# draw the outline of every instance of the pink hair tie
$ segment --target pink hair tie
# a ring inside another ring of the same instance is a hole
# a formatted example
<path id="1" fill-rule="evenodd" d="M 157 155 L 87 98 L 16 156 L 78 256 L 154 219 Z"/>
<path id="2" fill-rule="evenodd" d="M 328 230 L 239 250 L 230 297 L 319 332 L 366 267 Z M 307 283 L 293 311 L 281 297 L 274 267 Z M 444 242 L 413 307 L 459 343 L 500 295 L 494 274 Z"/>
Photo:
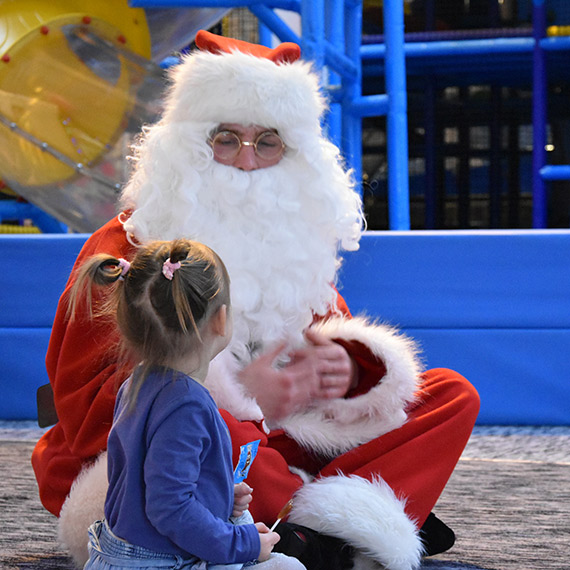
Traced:
<path id="1" fill-rule="evenodd" d="M 181 262 L 172 263 L 169 257 L 164 263 L 162 269 L 162 273 L 168 280 L 172 280 L 174 272 L 181 267 Z"/>
<path id="2" fill-rule="evenodd" d="M 119 278 L 120 280 L 124 280 L 124 278 L 130 269 L 131 264 L 130 263 L 130 262 L 122 258 L 119 258 L 119 266 L 121 269 L 121 274 Z"/>

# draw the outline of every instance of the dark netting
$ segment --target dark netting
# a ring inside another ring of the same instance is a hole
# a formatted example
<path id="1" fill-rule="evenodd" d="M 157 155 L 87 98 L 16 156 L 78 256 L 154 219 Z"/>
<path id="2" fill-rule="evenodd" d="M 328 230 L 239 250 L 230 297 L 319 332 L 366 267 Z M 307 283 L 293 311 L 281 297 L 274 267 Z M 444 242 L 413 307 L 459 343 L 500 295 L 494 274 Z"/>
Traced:
<path id="1" fill-rule="evenodd" d="M 253 43 L 259 43 L 258 20 L 247 8 L 235 8 L 224 18 L 218 30 L 211 30 L 225 36 L 234 38 Z"/>
<path id="2" fill-rule="evenodd" d="M 532 53 L 513 51 L 500 54 L 407 58 L 409 169 L 412 228 L 532 228 Z M 506 38 L 532 38 L 532 0 L 504 0 L 500 2 L 485 0 L 411 0 L 405 2 L 405 22 L 406 42 L 460 42 L 468 40 L 494 41 Z M 388 229 L 386 134 L 384 117 L 364 119 L 363 153 L 364 195 L 365 208 L 370 229 Z M 548 52 L 548 109 L 547 147 L 548 164 L 570 164 L 570 68 L 565 50 Z M 570 181 L 549 183 L 548 227 L 566 227 L 570 225 Z M 552 38 L 570 36 L 570 3 L 566 0 L 546 0 L 547 32 Z M 383 42 L 382 6 L 379 0 L 365 3 L 363 15 L 363 44 Z M 385 93 L 383 61 L 365 61 L 363 67 L 363 94 Z"/>

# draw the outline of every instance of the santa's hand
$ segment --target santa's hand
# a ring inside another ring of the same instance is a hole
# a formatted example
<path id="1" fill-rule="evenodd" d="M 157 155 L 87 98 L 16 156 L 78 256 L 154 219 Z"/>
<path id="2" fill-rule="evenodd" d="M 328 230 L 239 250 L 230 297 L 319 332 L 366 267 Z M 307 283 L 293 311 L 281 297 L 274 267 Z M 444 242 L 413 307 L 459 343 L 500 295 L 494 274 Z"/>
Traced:
<path id="1" fill-rule="evenodd" d="M 295 412 L 308 406 L 318 392 L 321 380 L 316 369 L 316 360 L 308 358 L 298 358 L 279 369 L 275 368 L 274 363 L 288 345 L 284 343 L 274 349 L 262 355 L 239 372 L 239 377 L 250 393 L 256 400 L 268 421 L 276 421 L 288 416 Z"/>
<path id="2" fill-rule="evenodd" d="M 252 493 L 253 489 L 244 482 L 234 485 L 234 502 L 232 514 L 233 517 L 238 517 L 242 515 L 247 509 L 249 504 L 252 500 Z"/>
<path id="3" fill-rule="evenodd" d="M 305 332 L 305 337 L 307 341 L 307 346 L 292 352 L 290 355 L 292 364 L 303 360 L 312 361 L 312 365 L 317 372 L 319 379 L 318 387 L 313 392 L 313 396 L 318 399 L 331 399 L 344 397 L 350 389 L 355 387 L 358 381 L 356 364 L 343 346 L 310 329 Z"/>

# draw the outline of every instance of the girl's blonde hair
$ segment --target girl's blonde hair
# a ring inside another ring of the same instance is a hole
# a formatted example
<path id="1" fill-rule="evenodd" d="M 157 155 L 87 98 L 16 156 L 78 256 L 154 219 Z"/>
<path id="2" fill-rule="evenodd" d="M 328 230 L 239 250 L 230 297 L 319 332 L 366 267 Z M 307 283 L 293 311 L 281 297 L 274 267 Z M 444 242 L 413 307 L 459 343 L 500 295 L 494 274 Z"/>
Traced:
<path id="1" fill-rule="evenodd" d="M 200 333 L 201 326 L 224 304 L 229 307 L 230 302 L 228 273 L 222 261 L 214 251 L 201 243 L 185 239 L 179 239 L 174 241 L 155 241 L 139 248 L 133 260 L 129 263 L 110 255 L 100 254 L 93 256 L 80 267 L 70 293 L 68 312 L 72 321 L 76 313 L 79 302 L 85 300 L 91 317 L 115 316 L 127 350 L 143 363 L 143 373 L 134 376 L 129 395 L 133 402 L 150 367 L 164 362 L 198 348 L 202 341 Z M 93 286 L 109 286 L 109 292 L 103 303 L 95 308 L 91 295 Z M 177 269 L 169 272 L 173 265 Z"/>

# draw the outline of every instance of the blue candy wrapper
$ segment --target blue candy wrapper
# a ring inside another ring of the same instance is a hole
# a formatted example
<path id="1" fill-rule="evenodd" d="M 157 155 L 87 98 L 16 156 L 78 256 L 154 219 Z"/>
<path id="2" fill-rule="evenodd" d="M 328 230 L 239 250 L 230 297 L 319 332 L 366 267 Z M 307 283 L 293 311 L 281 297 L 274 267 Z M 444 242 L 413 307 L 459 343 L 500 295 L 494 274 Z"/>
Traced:
<path id="1" fill-rule="evenodd" d="M 256 440 L 243 445 L 240 448 L 240 454 L 238 462 L 234 472 L 234 484 L 237 484 L 245 480 L 248 474 L 250 468 L 256 456 L 258 450 L 259 444 L 261 440 Z"/>

